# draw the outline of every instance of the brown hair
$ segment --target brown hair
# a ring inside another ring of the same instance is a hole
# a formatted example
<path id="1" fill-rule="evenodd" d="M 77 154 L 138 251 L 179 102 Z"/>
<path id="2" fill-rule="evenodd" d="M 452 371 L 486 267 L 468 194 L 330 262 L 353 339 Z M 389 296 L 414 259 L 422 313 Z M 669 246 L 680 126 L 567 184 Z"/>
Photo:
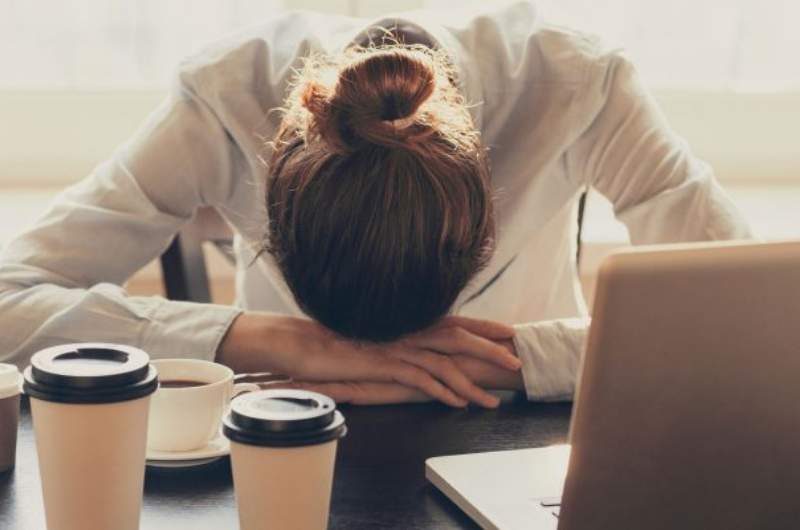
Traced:
<path id="1" fill-rule="evenodd" d="M 307 59 L 290 92 L 269 162 L 267 204 L 269 219 L 268 250 L 275 258 L 301 309 L 324 325 L 345 337 L 385 342 L 429 326 L 446 314 L 469 280 L 487 263 L 493 249 L 494 225 L 487 158 L 462 96 L 451 81 L 453 71 L 443 51 L 398 44 L 389 46 L 350 49 L 337 57 L 314 56 Z"/>

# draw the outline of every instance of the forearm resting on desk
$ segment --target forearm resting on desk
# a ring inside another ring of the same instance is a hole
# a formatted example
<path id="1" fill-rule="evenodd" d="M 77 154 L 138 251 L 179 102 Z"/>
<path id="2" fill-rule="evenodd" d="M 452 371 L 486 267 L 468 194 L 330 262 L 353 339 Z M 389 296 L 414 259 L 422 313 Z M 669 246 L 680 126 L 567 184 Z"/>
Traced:
<path id="1" fill-rule="evenodd" d="M 521 366 L 510 345 L 514 329 L 503 324 L 461 317 L 446 317 L 432 327 L 394 342 L 385 344 L 360 343 L 338 337 L 317 323 L 310 320 L 263 313 L 244 313 L 233 322 L 218 351 L 217 361 L 232 367 L 236 372 L 274 372 L 291 376 L 298 386 L 323 391 L 342 401 L 378 403 L 419 400 L 418 394 L 458 407 L 466 406 L 469 401 L 485 407 L 497 407 L 498 399 L 485 391 L 472 377 L 510 385 L 520 384 L 508 373 L 518 372 Z M 348 395 L 358 391 L 357 399 L 349 399 L 342 389 L 347 389 Z"/>
<path id="2" fill-rule="evenodd" d="M 373 405 L 432 401 L 431 397 L 415 388 L 396 383 L 356 382 L 318 382 L 296 381 L 289 384 L 282 384 L 281 387 L 299 388 L 319 392 L 330 396 L 340 403 L 350 403 L 360 405 Z M 462 357 L 453 359 L 461 369 L 476 385 L 489 390 L 524 390 L 524 384 L 519 372 L 496 367 L 483 361 Z"/>

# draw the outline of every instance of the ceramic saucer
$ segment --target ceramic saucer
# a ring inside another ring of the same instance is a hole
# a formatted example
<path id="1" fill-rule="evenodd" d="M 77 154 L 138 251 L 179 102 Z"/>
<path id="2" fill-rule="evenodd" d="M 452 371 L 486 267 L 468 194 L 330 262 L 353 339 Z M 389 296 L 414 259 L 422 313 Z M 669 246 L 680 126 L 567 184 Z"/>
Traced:
<path id="1" fill-rule="evenodd" d="M 147 448 L 146 459 L 147 466 L 166 468 L 177 468 L 198 466 L 210 463 L 230 454 L 230 441 L 220 432 L 217 436 L 202 447 L 191 451 L 160 451 Z"/>

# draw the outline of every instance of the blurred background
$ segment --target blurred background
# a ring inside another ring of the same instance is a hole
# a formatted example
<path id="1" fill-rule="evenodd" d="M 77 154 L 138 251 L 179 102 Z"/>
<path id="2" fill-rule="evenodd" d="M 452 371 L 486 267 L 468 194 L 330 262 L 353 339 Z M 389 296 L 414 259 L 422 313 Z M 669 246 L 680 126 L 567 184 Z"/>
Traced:
<path id="1" fill-rule="evenodd" d="M 407 9 L 445 9 L 451 21 L 489 2 L 430 0 L 23 0 L 0 0 L 0 175 L 0 245 L 36 217 L 59 190 L 83 177 L 125 139 L 161 98 L 169 76 L 180 59 L 218 37 L 286 9 L 307 9 L 367 18 Z M 553 0 L 536 2 L 545 18 L 555 23 L 589 31 L 627 49 L 676 130 L 687 139 L 695 151 L 714 166 L 716 173 L 763 237 L 770 239 L 800 237 L 800 32 L 795 28 L 800 17 L 800 2 L 789 0 Z M 587 208 L 586 243 L 582 273 L 589 289 L 597 262 L 610 250 L 626 243 L 625 229 L 614 221 L 608 204 L 593 195 Z M 230 267 L 210 263 L 218 301 L 228 301 L 232 274 Z M 138 292 L 157 292 L 160 284 L 157 267 L 150 267 L 137 276 L 130 288 Z"/>

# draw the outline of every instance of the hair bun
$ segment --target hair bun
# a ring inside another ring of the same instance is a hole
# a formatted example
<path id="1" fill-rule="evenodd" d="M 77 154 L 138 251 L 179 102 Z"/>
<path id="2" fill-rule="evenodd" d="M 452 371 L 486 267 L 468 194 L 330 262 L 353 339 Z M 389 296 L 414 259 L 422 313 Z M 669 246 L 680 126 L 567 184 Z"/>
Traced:
<path id="1" fill-rule="evenodd" d="M 419 114 L 420 107 L 433 95 L 436 87 L 436 76 L 431 56 L 420 50 L 394 48 L 385 50 L 375 50 L 343 66 L 338 73 L 338 80 L 330 90 L 317 83 L 308 84 L 300 97 L 302 104 L 312 115 L 315 129 L 332 147 L 346 151 L 356 148 L 365 142 L 390 147 L 406 147 L 423 140 L 434 132 Z"/>

